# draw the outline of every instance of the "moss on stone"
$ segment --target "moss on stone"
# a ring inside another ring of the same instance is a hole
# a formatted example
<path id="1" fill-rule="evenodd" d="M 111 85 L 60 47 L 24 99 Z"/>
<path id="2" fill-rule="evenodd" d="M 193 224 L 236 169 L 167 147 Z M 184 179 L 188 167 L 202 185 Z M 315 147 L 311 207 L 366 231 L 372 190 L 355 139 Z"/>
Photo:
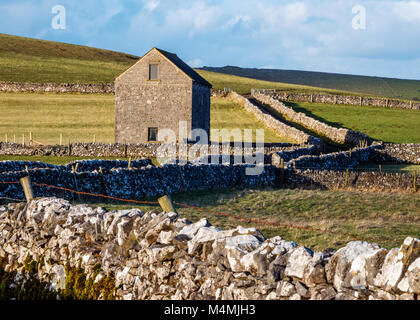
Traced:
<path id="1" fill-rule="evenodd" d="M 16 283 L 15 284 L 15 279 L 18 273 L 17 271 L 8 272 L 4 271 L 7 264 L 7 258 L 0 258 L 0 300 L 9 300 L 13 299 L 18 300 L 53 300 L 57 298 L 57 293 L 50 290 L 48 284 L 38 279 L 37 275 L 39 263 L 42 260 L 34 261 L 32 257 L 28 255 L 25 260 L 22 272 L 30 279 Z"/>
<path id="2" fill-rule="evenodd" d="M 66 282 L 65 289 L 59 292 L 61 299 L 70 300 L 97 300 L 100 298 L 106 300 L 115 300 L 115 278 L 112 273 L 105 276 L 97 282 L 95 283 L 96 276 L 102 271 L 101 264 L 96 264 L 93 268 L 93 273 L 91 277 L 87 278 L 86 274 L 80 266 L 72 267 L 67 263 L 65 267 L 66 277 Z"/>
<path id="3" fill-rule="evenodd" d="M 14 282 L 18 271 L 6 272 L 5 269 L 8 259 L 7 258 L 0 258 L 0 300 L 53 300 L 57 299 L 70 300 L 96 300 L 100 298 L 106 300 L 115 300 L 115 278 L 113 274 L 106 275 L 95 284 L 96 276 L 101 273 L 102 269 L 101 264 L 96 264 L 93 268 L 93 274 L 89 279 L 80 265 L 72 268 L 68 262 L 65 267 L 66 277 L 65 289 L 61 290 L 57 292 L 49 290 L 49 283 L 38 280 L 38 270 L 45 264 L 43 255 L 36 262 L 29 253 L 24 262 L 22 271 L 29 280 L 21 281 L 17 284 Z"/>

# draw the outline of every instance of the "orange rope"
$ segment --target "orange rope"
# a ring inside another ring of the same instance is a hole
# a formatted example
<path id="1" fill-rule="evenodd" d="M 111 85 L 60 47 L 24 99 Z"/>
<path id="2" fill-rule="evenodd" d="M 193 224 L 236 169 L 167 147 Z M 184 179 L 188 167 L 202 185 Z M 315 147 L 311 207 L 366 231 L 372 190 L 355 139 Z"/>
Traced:
<path id="1" fill-rule="evenodd" d="M 282 223 L 274 223 L 256 219 L 244 217 L 240 216 L 216 211 L 199 207 L 176 202 L 174 203 L 185 208 L 189 208 L 199 210 L 206 211 L 213 214 L 226 217 L 230 217 L 241 221 L 250 222 L 258 224 L 273 226 L 280 228 L 285 228 L 303 230 L 321 232 L 325 233 L 326 232 L 330 234 L 337 235 L 345 235 L 355 240 L 363 241 L 365 240 L 374 241 L 379 239 L 383 240 L 392 241 L 397 241 L 402 242 L 403 240 L 392 239 L 383 237 L 377 238 L 371 238 L 363 239 L 348 233 L 329 231 L 331 230 L 325 230 L 317 228 L 306 226 L 301 226 Z"/>
<path id="2" fill-rule="evenodd" d="M 142 204 L 160 204 L 157 202 L 145 201 L 141 201 L 126 199 L 118 198 L 110 196 L 85 192 L 82 192 L 66 188 L 55 186 L 53 186 L 45 184 L 33 183 L 34 185 L 57 189 L 61 190 L 75 193 L 79 194 L 106 198 L 120 201 L 127 202 Z"/>
<path id="3" fill-rule="evenodd" d="M 292 229 L 312 231 L 332 234 L 335 235 L 345 235 L 355 240 L 364 241 L 364 240 L 375 241 L 379 239 L 389 241 L 397 241 L 402 242 L 403 240 L 392 239 L 383 237 L 363 239 L 348 233 L 339 232 L 335 232 L 330 230 L 325 230 L 317 228 L 307 226 L 303 226 L 280 223 L 269 222 L 262 220 L 251 218 L 244 217 L 236 215 L 212 210 L 201 207 L 186 204 L 177 202 L 173 202 L 181 207 L 204 211 L 220 216 L 237 219 L 237 220 L 264 225 L 273 226 L 279 228 L 287 228 Z M 62 187 L 55 186 L 39 183 L 33 183 L 34 185 L 39 186 L 57 189 L 78 194 L 111 199 L 119 201 L 126 202 L 141 204 L 159 204 L 158 202 L 146 201 L 142 201 L 127 199 L 120 198 L 99 194 L 78 191 Z M 19 184 L 19 182 L 0 182 L 2 184 Z"/>

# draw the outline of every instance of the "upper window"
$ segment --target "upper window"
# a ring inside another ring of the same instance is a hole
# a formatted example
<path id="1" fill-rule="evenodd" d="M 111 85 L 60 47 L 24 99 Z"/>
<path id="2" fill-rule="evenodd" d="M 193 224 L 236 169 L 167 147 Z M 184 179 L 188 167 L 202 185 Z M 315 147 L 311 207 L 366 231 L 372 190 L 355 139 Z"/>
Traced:
<path id="1" fill-rule="evenodd" d="M 150 64 L 149 67 L 149 80 L 158 80 L 158 64 Z"/>

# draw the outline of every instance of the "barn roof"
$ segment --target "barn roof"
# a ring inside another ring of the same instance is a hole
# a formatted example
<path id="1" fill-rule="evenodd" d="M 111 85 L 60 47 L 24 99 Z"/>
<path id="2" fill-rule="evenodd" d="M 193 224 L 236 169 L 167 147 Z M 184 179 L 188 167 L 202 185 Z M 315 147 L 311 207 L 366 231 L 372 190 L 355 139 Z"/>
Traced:
<path id="1" fill-rule="evenodd" d="M 194 81 L 204 86 L 210 87 L 211 89 L 212 85 L 202 77 L 194 70 L 177 56 L 176 54 L 172 53 L 156 48 L 155 49 L 163 55 L 182 71 L 189 77 Z"/>

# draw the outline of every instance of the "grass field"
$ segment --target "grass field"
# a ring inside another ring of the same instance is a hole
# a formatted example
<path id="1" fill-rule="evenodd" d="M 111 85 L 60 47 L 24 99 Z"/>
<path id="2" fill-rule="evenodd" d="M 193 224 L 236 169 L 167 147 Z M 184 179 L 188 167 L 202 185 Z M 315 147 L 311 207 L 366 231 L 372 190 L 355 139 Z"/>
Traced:
<path id="1" fill-rule="evenodd" d="M 33 139 L 44 144 L 59 144 L 60 132 L 66 144 L 70 138 L 70 142 L 92 142 L 95 136 L 97 142 L 112 143 L 114 139 L 114 95 L 84 94 L 68 94 L 0 93 L 0 141 L 4 141 L 6 133 L 9 141 L 13 141 L 15 135 L 17 142 L 21 142 L 24 134 L 27 143 L 30 131 L 34 134 Z M 240 106 L 222 98 L 212 98 L 211 128 L 242 129 L 265 129 L 265 142 L 294 142 L 289 139 L 279 137 L 272 131 L 266 128 L 251 115 L 245 111 Z"/>
<path id="2" fill-rule="evenodd" d="M 244 111 L 243 107 L 226 99 L 217 97 L 212 97 L 211 116 L 211 128 L 214 129 L 230 129 L 229 130 L 238 128 L 243 129 L 264 129 L 264 138 L 266 143 L 285 142 L 295 143 L 296 142 L 286 137 L 280 137 L 272 130 L 265 128 L 264 124 L 260 122 L 252 115 Z M 211 133 L 211 141 L 216 141 L 215 135 Z M 255 131 L 253 131 L 253 141 L 257 141 L 255 139 Z M 225 138 L 229 140 L 229 137 Z M 245 141 L 248 142 L 253 142 L 251 141 Z"/>
<path id="3" fill-rule="evenodd" d="M 206 210 L 183 208 L 178 205 L 177 209 L 182 217 L 186 217 L 195 222 L 204 217 L 208 218 L 213 225 L 224 229 L 233 228 L 239 225 L 246 227 L 255 227 L 262 231 L 266 237 L 279 235 L 285 239 L 290 240 L 317 250 L 332 248 L 336 249 L 355 239 L 353 237 L 371 242 L 375 242 L 387 248 L 398 247 L 406 236 L 413 236 L 420 237 L 420 197 L 416 194 L 398 194 L 339 191 L 291 190 L 288 189 L 275 190 L 226 190 L 198 192 L 191 192 L 184 194 L 173 195 L 174 201 L 204 208 Z M 287 224 L 288 228 L 240 221 L 215 214 L 215 211 L 243 217 L 261 220 L 269 223 Z M 160 213 L 160 207 L 96 203 L 95 206 L 103 206 L 109 210 L 122 209 L 137 207 L 144 211 L 152 210 Z M 321 230 L 311 231 L 289 227 L 309 227 Z"/>
<path id="4" fill-rule="evenodd" d="M 296 111 L 302 112 L 321 121 L 329 124 L 335 127 L 342 127 L 365 133 L 374 139 L 396 143 L 420 143 L 420 111 L 416 110 L 396 109 L 376 107 L 364 107 L 344 105 L 333 105 L 313 103 L 296 103 L 286 102 L 284 103 Z"/>

